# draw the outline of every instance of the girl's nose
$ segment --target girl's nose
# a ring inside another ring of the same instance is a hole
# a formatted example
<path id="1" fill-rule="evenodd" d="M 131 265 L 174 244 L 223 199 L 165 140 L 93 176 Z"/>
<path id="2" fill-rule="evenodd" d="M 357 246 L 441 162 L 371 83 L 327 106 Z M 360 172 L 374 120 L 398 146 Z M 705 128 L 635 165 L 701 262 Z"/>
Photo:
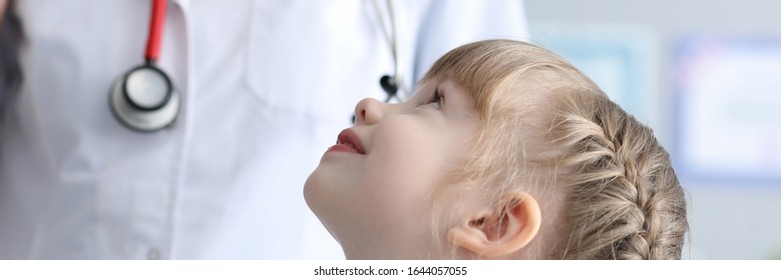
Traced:
<path id="1" fill-rule="evenodd" d="M 362 124 L 369 125 L 377 123 L 381 120 L 386 116 L 389 105 L 372 98 L 366 98 L 357 103 L 355 110 L 356 124 Z"/>

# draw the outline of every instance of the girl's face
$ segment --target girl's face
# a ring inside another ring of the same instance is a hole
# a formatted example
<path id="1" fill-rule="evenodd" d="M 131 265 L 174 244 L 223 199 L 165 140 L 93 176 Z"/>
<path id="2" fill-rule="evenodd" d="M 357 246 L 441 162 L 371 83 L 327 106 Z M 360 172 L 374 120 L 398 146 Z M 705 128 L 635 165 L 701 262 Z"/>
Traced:
<path id="1" fill-rule="evenodd" d="M 336 144 L 325 152 L 318 167 L 310 176 L 305 185 L 305 198 L 309 206 L 341 245 L 348 259 L 397 258 L 443 258 L 452 247 L 444 237 L 433 238 L 432 226 L 447 227 L 444 220 L 437 224 L 432 224 L 433 194 L 443 176 L 455 168 L 460 167 L 471 153 L 480 128 L 480 122 L 472 98 L 449 80 L 433 79 L 421 85 L 410 100 L 397 104 L 386 104 L 373 99 L 364 99 L 355 108 L 356 124 L 339 134 Z"/>

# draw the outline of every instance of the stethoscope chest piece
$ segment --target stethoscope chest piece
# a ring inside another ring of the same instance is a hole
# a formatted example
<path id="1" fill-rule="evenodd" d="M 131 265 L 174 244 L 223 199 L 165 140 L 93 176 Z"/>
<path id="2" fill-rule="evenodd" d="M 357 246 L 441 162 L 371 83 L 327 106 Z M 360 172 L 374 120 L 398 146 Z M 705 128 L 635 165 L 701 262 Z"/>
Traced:
<path id="1" fill-rule="evenodd" d="M 171 81 L 165 73 L 151 64 L 146 64 L 132 69 L 115 81 L 110 96 L 110 106 L 113 112 L 122 123 L 135 130 L 149 132 L 157 131 L 172 124 L 178 113 L 180 105 L 179 95 L 174 89 Z"/>
<path id="2" fill-rule="evenodd" d="M 146 51 L 144 56 L 146 63 L 131 69 L 117 79 L 111 87 L 109 97 L 109 107 L 120 122 L 132 129 L 144 132 L 153 132 L 169 126 L 174 122 L 179 111 L 180 105 L 180 98 L 173 86 L 171 79 L 161 70 L 154 65 L 158 61 L 167 6 L 167 0 L 153 0 L 150 27 Z"/>

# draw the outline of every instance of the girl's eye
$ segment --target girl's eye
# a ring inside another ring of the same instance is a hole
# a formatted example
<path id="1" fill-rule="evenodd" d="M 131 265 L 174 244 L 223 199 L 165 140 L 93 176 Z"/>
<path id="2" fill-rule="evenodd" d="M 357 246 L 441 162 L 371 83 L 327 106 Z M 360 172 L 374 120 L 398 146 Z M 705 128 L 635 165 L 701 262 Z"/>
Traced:
<path id="1" fill-rule="evenodd" d="M 432 106 L 435 108 L 440 108 L 442 104 L 443 98 L 440 94 L 438 90 L 438 88 L 436 88 L 434 93 L 432 97 L 427 101 L 420 104 L 417 106 L 424 106 L 424 105 L 428 106 Z"/>

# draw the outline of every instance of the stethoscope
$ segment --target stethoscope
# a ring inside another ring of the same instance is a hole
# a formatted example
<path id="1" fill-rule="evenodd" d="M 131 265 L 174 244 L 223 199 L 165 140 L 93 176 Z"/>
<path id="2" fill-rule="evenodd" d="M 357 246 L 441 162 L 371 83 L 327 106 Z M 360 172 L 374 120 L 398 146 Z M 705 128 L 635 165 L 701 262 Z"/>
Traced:
<path id="1" fill-rule="evenodd" d="M 395 98 L 401 101 L 397 94 L 400 87 L 407 98 L 409 93 L 402 80 L 403 79 L 401 66 L 398 55 L 397 27 L 395 21 L 395 16 L 391 0 L 385 0 L 389 17 L 388 21 L 390 25 L 389 29 L 385 25 L 385 20 L 377 1 L 373 1 L 374 7 L 380 21 L 386 39 L 390 47 L 394 66 L 394 71 L 393 75 L 385 75 L 380 78 L 380 85 L 387 95 L 385 101 L 386 103 L 391 101 L 391 99 Z"/>
<path id="2" fill-rule="evenodd" d="M 395 21 L 395 16 L 391 0 L 386 0 L 387 12 L 389 19 L 390 28 L 385 26 L 385 20 L 379 4 L 377 0 L 372 2 L 380 22 L 385 38 L 389 44 L 394 65 L 394 71 L 393 75 L 383 75 L 379 81 L 381 87 L 386 94 L 385 104 L 389 102 L 393 99 L 401 100 L 397 94 L 399 89 L 401 88 L 405 98 L 409 97 L 409 92 L 402 80 L 403 78 L 401 71 L 401 64 L 399 63 L 397 33 L 397 29 Z M 352 115 L 351 121 L 355 124 L 355 115 Z"/>
<path id="3" fill-rule="evenodd" d="M 181 103 L 180 98 L 167 74 L 155 65 L 159 58 L 162 35 L 166 14 L 167 0 L 152 0 L 152 6 L 151 19 L 144 64 L 134 67 L 121 76 L 114 82 L 110 91 L 109 102 L 111 110 L 120 122 L 132 129 L 143 132 L 154 132 L 171 125 L 177 117 Z M 402 81 L 401 70 L 398 55 L 396 27 L 394 14 L 391 0 L 386 0 L 389 19 L 390 28 L 386 28 L 384 19 L 377 1 L 373 1 L 375 9 L 380 19 L 384 33 L 390 47 L 394 64 L 394 70 L 393 75 L 383 75 L 380 79 L 380 85 L 387 95 L 385 102 L 390 102 L 393 98 L 400 99 L 397 94 L 400 87 L 407 96 L 407 90 Z"/>
<path id="4" fill-rule="evenodd" d="M 180 106 L 180 98 L 167 74 L 155 65 L 159 58 L 162 35 L 166 14 L 167 0 L 152 0 L 152 13 L 144 64 L 132 68 L 114 82 L 110 94 L 110 106 L 114 114 L 123 124 L 132 129 L 144 132 L 153 132 L 171 125 L 177 117 Z"/>

